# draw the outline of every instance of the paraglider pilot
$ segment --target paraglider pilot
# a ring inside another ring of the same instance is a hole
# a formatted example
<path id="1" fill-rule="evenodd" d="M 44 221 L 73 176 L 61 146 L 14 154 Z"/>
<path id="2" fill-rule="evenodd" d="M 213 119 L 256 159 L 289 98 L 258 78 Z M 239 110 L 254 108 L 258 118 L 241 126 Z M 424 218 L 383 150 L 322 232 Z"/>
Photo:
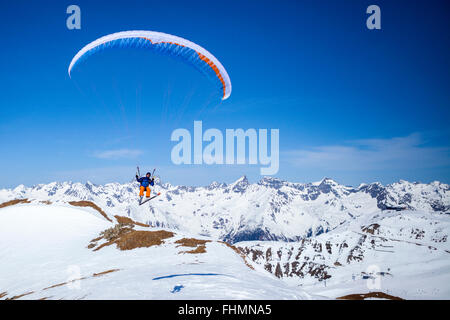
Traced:
<path id="1" fill-rule="evenodd" d="M 146 191 L 146 197 L 149 198 L 150 196 L 151 191 L 150 186 L 153 186 L 154 184 L 154 177 L 151 177 L 151 173 L 149 172 L 147 172 L 145 177 L 141 177 L 141 178 L 137 175 L 136 174 L 136 179 L 140 184 L 140 191 L 139 196 L 142 198 L 144 195 L 144 191 Z"/>

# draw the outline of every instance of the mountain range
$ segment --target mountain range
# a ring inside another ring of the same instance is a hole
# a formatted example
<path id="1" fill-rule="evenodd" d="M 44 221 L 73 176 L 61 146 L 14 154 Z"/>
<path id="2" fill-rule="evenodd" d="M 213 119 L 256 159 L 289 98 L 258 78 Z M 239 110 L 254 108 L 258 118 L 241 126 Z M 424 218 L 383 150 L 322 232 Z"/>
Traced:
<path id="1" fill-rule="evenodd" d="M 117 216 L 129 218 L 155 230 L 167 230 L 190 237 L 228 243 L 245 259 L 247 266 L 258 272 L 277 278 L 292 288 L 316 297 L 337 297 L 341 295 L 377 291 L 403 298 L 448 299 L 450 293 L 450 248 L 448 241 L 450 230 L 450 186 L 436 181 L 428 184 L 404 181 L 383 185 L 379 183 L 363 184 L 357 187 L 344 186 L 329 178 L 313 183 L 295 183 L 273 178 L 266 178 L 251 184 L 245 176 L 230 184 L 214 182 L 205 187 L 174 186 L 167 183 L 157 183 L 153 191 L 162 194 L 140 207 L 138 203 L 138 184 L 134 182 L 99 185 L 88 183 L 57 182 L 26 187 L 22 185 L 15 188 L 0 190 L 0 203 L 20 199 L 24 201 L 18 206 L 37 206 L 35 210 L 46 211 L 42 207 L 56 207 L 60 210 L 86 203 L 95 209 L 85 208 L 102 220 L 117 221 Z"/>
<path id="2" fill-rule="evenodd" d="M 232 183 L 228 184 L 214 182 L 208 186 L 202 187 L 176 186 L 168 184 L 157 184 L 154 189 L 162 195 L 142 206 L 138 206 L 138 184 L 134 183 L 97 185 L 90 183 L 57 182 L 27 187 L 21 185 L 13 189 L 0 189 L 0 201 L 22 198 L 59 202 L 78 201 L 82 200 L 94 202 L 104 210 L 108 216 L 125 215 L 150 226 L 170 228 L 226 241 L 230 243 L 255 240 L 296 241 L 329 232 L 344 224 L 364 215 L 391 210 L 400 211 L 409 210 L 443 214 L 450 214 L 450 186 L 439 182 L 427 184 L 402 181 L 384 186 L 379 183 L 363 184 L 357 187 L 343 186 L 328 177 L 316 183 L 294 183 L 272 178 L 265 178 L 252 185 L 245 176 Z"/>

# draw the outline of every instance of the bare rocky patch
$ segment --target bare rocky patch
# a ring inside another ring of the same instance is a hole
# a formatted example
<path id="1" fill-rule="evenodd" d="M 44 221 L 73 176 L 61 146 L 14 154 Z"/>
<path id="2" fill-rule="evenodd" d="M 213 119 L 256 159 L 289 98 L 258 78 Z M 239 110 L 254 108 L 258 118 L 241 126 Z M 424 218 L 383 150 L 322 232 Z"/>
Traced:
<path id="1" fill-rule="evenodd" d="M 367 238 L 367 236 L 366 235 L 362 235 L 359 240 L 357 245 L 353 248 L 351 249 L 347 258 L 347 263 L 351 263 L 353 261 L 360 262 L 363 260 L 364 256 L 364 251 L 362 247 L 363 244 Z"/>
<path id="2" fill-rule="evenodd" d="M 10 298 L 6 298 L 6 300 L 15 300 L 19 299 L 23 297 L 34 293 L 34 291 L 30 291 L 32 292 L 29 292 L 22 294 L 14 296 Z"/>
<path id="3" fill-rule="evenodd" d="M 376 223 L 368 226 L 364 227 L 361 228 L 363 232 L 367 233 L 372 234 L 372 235 L 379 234 L 379 231 L 380 225 Z"/>
<path id="4" fill-rule="evenodd" d="M 98 277 L 109 273 L 115 272 L 121 270 L 119 269 L 111 269 L 109 270 L 97 273 L 94 273 L 90 276 L 83 277 L 71 280 L 66 282 L 60 283 L 47 287 L 41 290 L 48 290 L 54 288 L 59 287 L 78 281 L 84 280 L 90 278 Z"/>
<path id="5" fill-rule="evenodd" d="M 226 242 L 219 242 L 224 244 L 230 248 L 238 254 L 239 254 L 244 261 L 244 262 L 250 269 L 254 270 L 254 267 L 247 261 L 247 257 L 245 253 L 241 249 L 234 246 Z"/>
<path id="6" fill-rule="evenodd" d="M 96 277 L 97 277 L 107 274 L 114 272 L 116 272 L 120 270 L 121 269 L 113 269 L 105 271 L 99 273 L 95 273 L 91 276 Z"/>
<path id="7" fill-rule="evenodd" d="M 381 292 L 368 292 L 370 293 L 362 294 L 352 294 L 339 297 L 336 299 L 347 300 L 364 300 L 370 298 L 374 298 L 392 300 L 404 300 L 404 299 Z"/>
<path id="8" fill-rule="evenodd" d="M 115 242 L 117 246 L 120 250 L 131 250 L 137 248 L 154 246 L 156 245 L 160 245 L 164 242 L 163 240 L 174 236 L 174 233 L 163 230 L 157 231 L 137 231 L 133 230 L 121 237 L 117 240 Z"/>
<path id="9" fill-rule="evenodd" d="M 206 253 L 206 243 L 212 241 L 208 240 L 203 240 L 192 238 L 183 238 L 176 241 L 175 242 L 176 244 L 180 244 L 176 247 L 184 246 L 182 247 L 190 247 L 195 248 L 195 249 L 187 251 L 182 251 L 178 253 L 186 253 L 195 254 Z"/>
<path id="10" fill-rule="evenodd" d="M 82 280 L 89 278 L 87 277 L 84 277 L 76 279 L 69 281 L 65 282 L 56 284 L 45 288 L 41 290 L 48 290 L 54 288 L 63 286 L 68 284 L 71 283 Z"/>
<path id="11" fill-rule="evenodd" d="M 100 213 L 104 218 L 110 222 L 113 222 L 107 215 L 103 210 L 94 203 L 90 201 L 73 201 L 68 203 L 71 204 L 69 205 L 80 207 L 90 207 L 94 209 Z"/>
<path id="12" fill-rule="evenodd" d="M 137 222 L 128 217 L 121 216 L 115 215 L 117 216 L 114 216 L 119 224 L 130 224 L 143 227 L 151 227 L 147 224 L 145 224 L 138 222 Z"/>
<path id="13" fill-rule="evenodd" d="M 112 227 L 101 232 L 100 237 L 92 240 L 88 246 L 88 248 L 97 251 L 105 247 L 116 243 L 116 247 L 121 250 L 131 250 L 137 248 L 148 247 L 162 244 L 165 239 L 173 237 L 174 233 L 162 230 L 156 231 L 150 231 L 134 230 L 134 224 L 124 223 L 120 223 Z M 106 240 L 102 245 L 96 245 L 99 240 Z"/>
<path id="14" fill-rule="evenodd" d="M 26 203 L 32 203 L 27 199 L 16 199 L 14 200 L 8 201 L 0 204 L 0 208 L 3 208 L 19 204 Z"/>

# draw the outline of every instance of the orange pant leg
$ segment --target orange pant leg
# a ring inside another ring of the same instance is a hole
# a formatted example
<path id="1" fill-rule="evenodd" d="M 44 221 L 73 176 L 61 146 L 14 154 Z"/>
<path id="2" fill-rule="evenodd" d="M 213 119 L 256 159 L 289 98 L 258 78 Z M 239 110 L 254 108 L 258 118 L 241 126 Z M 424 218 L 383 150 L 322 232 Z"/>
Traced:
<path id="1" fill-rule="evenodd" d="M 139 196 L 142 197 L 144 196 L 144 192 L 145 188 L 146 187 L 140 186 L 140 191 Z"/>
<path id="2" fill-rule="evenodd" d="M 151 191 L 150 187 L 147 187 L 146 193 L 146 197 L 149 198 L 150 196 Z"/>

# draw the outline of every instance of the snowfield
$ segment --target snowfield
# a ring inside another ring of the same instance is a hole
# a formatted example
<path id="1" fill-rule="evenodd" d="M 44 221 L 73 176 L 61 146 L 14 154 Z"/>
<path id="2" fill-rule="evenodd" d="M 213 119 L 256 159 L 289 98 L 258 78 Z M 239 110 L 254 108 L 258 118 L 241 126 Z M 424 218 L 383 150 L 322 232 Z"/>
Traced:
<path id="1" fill-rule="evenodd" d="M 407 299 L 450 299 L 450 186 L 439 182 L 427 184 L 402 181 L 385 186 L 379 183 L 363 184 L 358 187 L 344 186 L 328 178 L 318 182 L 302 184 L 267 177 L 252 185 L 243 177 L 231 184 L 214 183 L 205 187 L 189 187 L 158 183 L 154 189 L 162 195 L 144 205 L 137 206 L 137 183 L 99 185 L 64 182 L 0 190 L 0 299 L 12 298 L 31 299 L 47 298 L 54 299 L 284 299 L 337 298 L 345 295 L 380 292 Z M 117 225 L 118 215 L 149 226 L 135 226 L 134 230 L 166 231 L 175 233 L 158 244 L 120 251 L 116 244 L 108 245 L 106 238 L 96 242 L 97 247 L 87 247 L 104 230 Z M 207 240 L 203 247 L 187 248 L 176 242 L 188 238 Z M 2 207 L 2 203 L 19 199 L 14 205 Z M 92 206 L 79 207 L 81 201 Z"/>
<path id="2" fill-rule="evenodd" d="M 103 230 L 109 228 L 112 224 L 89 209 L 80 209 L 62 205 L 22 204 L 0 209 L 0 293 L 3 299 L 16 297 L 22 299 L 205 299 L 307 299 L 311 297 L 299 289 L 289 287 L 268 273 L 251 270 L 239 255 L 222 243 L 212 242 L 206 244 L 206 253 L 196 254 L 179 253 L 187 249 L 176 246 L 174 242 L 186 235 L 176 234 L 161 245 L 122 251 L 111 245 L 96 251 L 88 250 L 87 245 Z M 150 228 L 136 227 L 142 231 Z"/>

